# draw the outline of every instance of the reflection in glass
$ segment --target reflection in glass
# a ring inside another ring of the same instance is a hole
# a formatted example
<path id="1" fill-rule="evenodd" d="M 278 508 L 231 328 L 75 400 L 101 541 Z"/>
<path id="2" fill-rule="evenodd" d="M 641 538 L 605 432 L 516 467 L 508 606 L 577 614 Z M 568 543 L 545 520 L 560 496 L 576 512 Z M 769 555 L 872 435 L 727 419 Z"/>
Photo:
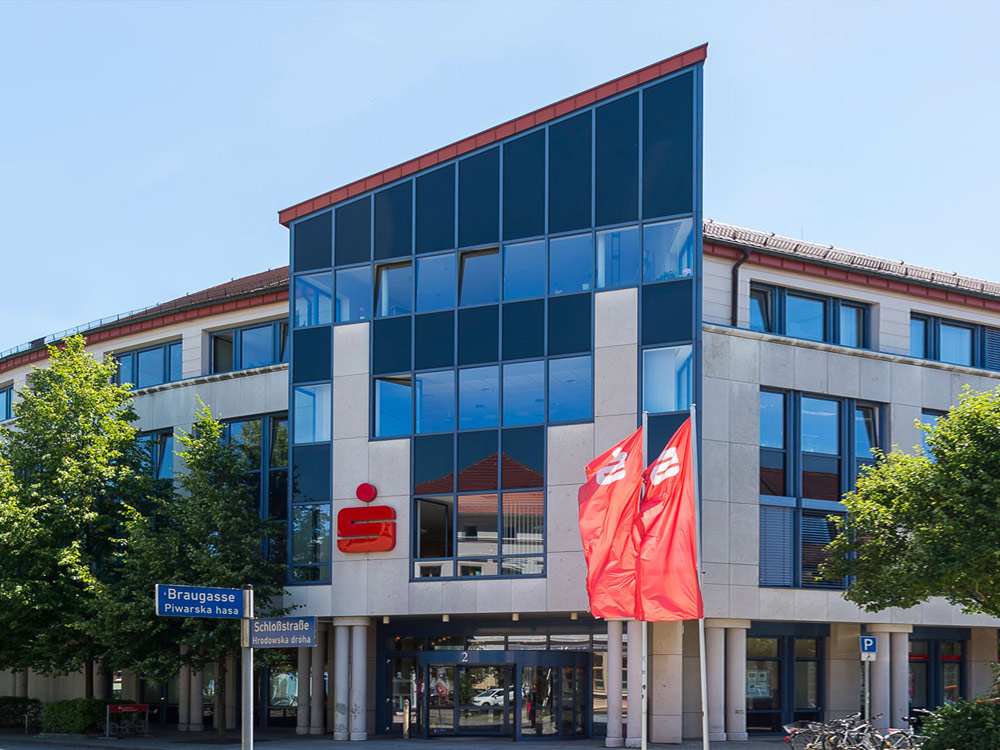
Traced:
<path id="1" fill-rule="evenodd" d="M 293 392 L 294 426 L 294 442 L 297 444 L 329 441 L 331 433 L 332 403 L 330 383 L 318 385 L 295 387 Z"/>
<path id="2" fill-rule="evenodd" d="M 228 423 L 228 435 L 231 442 L 239 446 L 247 461 L 247 468 L 258 471 L 261 467 L 262 454 L 262 419 L 252 419 Z"/>
<path id="3" fill-rule="evenodd" d="M 336 271 L 336 322 L 351 322 L 362 321 L 371 319 L 372 290 L 371 271 L 369 265 L 357 268 L 344 269 Z"/>
<path id="4" fill-rule="evenodd" d="M 294 283 L 295 292 L 294 307 L 294 327 L 325 325 L 331 323 L 332 303 L 332 274 L 327 272 L 296 277 Z"/>
<path id="5" fill-rule="evenodd" d="M 940 361 L 948 363 L 972 366 L 972 329 L 960 326 L 956 326 L 941 322 L 940 329 Z"/>
<path id="6" fill-rule="evenodd" d="M 271 324 L 264 326 L 243 329 L 240 334 L 241 347 L 240 352 L 240 370 L 268 365 L 274 363 L 274 330 Z"/>
<path id="7" fill-rule="evenodd" d="M 505 300 L 513 300 L 540 297 L 545 296 L 545 240 L 504 246 L 503 295 Z"/>
<path id="8" fill-rule="evenodd" d="M 503 524 L 502 551 L 505 558 L 509 555 L 539 555 L 543 552 L 544 536 L 544 493 L 539 490 L 526 492 L 504 493 L 502 497 L 502 518 Z"/>
<path id="9" fill-rule="evenodd" d="M 455 673 L 455 667 L 433 665 L 429 666 L 429 675 L 427 696 L 429 713 L 428 718 L 428 729 L 430 733 L 452 732 L 455 728 L 454 721 L 455 689 L 454 679 Z"/>
<path id="10" fill-rule="evenodd" d="M 643 229 L 643 281 L 648 283 L 663 280 L 691 276 L 693 271 L 694 235 L 692 218 L 647 225 Z"/>
<path id="11" fill-rule="evenodd" d="M 650 413 L 673 412 L 689 409 L 691 400 L 691 365 L 692 345 L 643 350 L 643 409 Z"/>
<path id="12" fill-rule="evenodd" d="M 634 286 L 638 283 L 639 267 L 639 227 L 632 226 L 601 231 L 597 232 L 597 281 L 596 285 L 597 289 L 630 286 Z"/>
<path id="13" fill-rule="evenodd" d="M 326 563 L 330 561 L 331 543 L 331 514 L 329 504 L 312 504 L 308 505 L 295 505 L 292 509 L 292 529 L 291 560 L 292 564 L 307 564 Z"/>
<path id="14" fill-rule="evenodd" d="M 450 370 L 442 372 L 422 373 L 416 375 L 416 433 L 423 433 L 449 431 L 454 429 L 455 421 L 455 413 L 454 372 Z"/>
<path id="15" fill-rule="evenodd" d="M 552 295 L 566 294 L 583 291 L 589 291 L 592 287 L 593 268 L 594 264 L 592 235 L 586 234 L 551 239 L 549 243 L 549 290 Z"/>
<path id="16" fill-rule="evenodd" d="M 137 378 L 136 387 L 141 388 L 160 384 L 164 382 L 164 349 L 159 347 L 155 349 L 140 352 L 136 355 L 137 363 Z"/>
<path id="17" fill-rule="evenodd" d="M 270 423 L 271 428 L 270 443 L 271 449 L 270 464 L 271 468 L 287 466 L 288 460 L 288 424 L 287 419 L 283 419 L 271 418 Z"/>
<path id="18" fill-rule="evenodd" d="M 816 341 L 823 341 L 825 329 L 825 301 L 788 294 L 785 301 L 785 333 L 789 336 Z"/>
<path id="19" fill-rule="evenodd" d="M 751 289 L 750 296 L 750 330 L 765 332 L 773 332 L 773 322 L 771 318 L 771 292 L 766 289 L 761 289 Z"/>
<path id="20" fill-rule="evenodd" d="M 232 371 L 234 358 L 234 337 L 235 335 L 233 331 L 226 332 L 212 335 L 211 339 L 212 361 L 212 373 L 223 373 Z"/>
<path id="21" fill-rule="evenodd" d="M 493 366 L 459 370 L 459 429 L 472 429 L 498 426 L 498 368 Z"/>
<path id="22" fill-rule="evenodd" d="M 801 403 L 801 449 L 806 452 L 821 453 L 836 456 L 839 452 L 839 402 L 835 401 L 810 397 L 803 397 Z"/>
<path id="23" fill-rule="evenodd" d="M 795 689 L 795 711 L 802 711 L 815 710 L 819 708 L 819 679 L 818 670 L 819 666 L 817 661 L 796 661 L 794 681 Z"/>
<path id="24" fill-rule="evenodd" d="M 385 317 L 404 314 L 412 312 L 413 275 L 411 263 L 377 266 L 376 313 L 377 317 Z"/>
<path id="25" fill-rule="evenodd" d="M 464 306 L 494 303 L 499 301 L 499 254 L 497 249 L 484 251 L 470 252 L 461 254 L 460 295 L 460 305 Z"/>
<path id="26" fill-rule="evenodd" d="M 843 586 L 843 581 L 833 580 L 827 580 L 820 577 L 819 566 L 828 560 L 830 555 L 825 548 L 833 539 L 836 534 L 836 527 L 826 513 L 811 511 L 803 511 L 801 535 L 802 539 L 801 551 L 802 585 L 807 586 L 832 587 L 838 588 Z"/>
<path id="27" fill-rule="evenodd" d="M 381 437 L 409 434 L 412 392 L 410 375 L 375 379 L 375 437 Z"/>
<path id="28" fill-rule="evenodd" d="M 874 458 L 873 451 L 878 445 L 876 414 L 875 408 L 871 406 L 858 406 L 855 411 L 855 457 L 862 459 L 869 459 Z"/>
<path id="29" fill-rule="evenodd" d="M 864 310 L 858 307 L 842 304 L 840 307 L 840 337 L 839 342 L 841 345 L 853 347 L 861 347 L 864 342 L 863 330 L 864 314 Z"/>
<path id="30" fill-rule="evenodd" d="M 760 391 L 760 418 L 759 422 L 761 447 L 783 449 L 785 445 L 784 436 L 784 395 L 780 393 Z"/>
<path id="31" fill-rule="evenodd" d="M 554 691 L 556 687 L 555 667 L 527 666 L 522 667 L 522 699 L 521 728 L 523 736 L 544 736 L 558 734 L 558 729 L 554 712 Z"/>
<path id="32" fill-rule="evenodd" d="M 169 361 L 168 370 L 168 382 L 176 382 L 182 378 L 182 342 L 175 342 L 168 345 L 168 357 Z"/>
<path id="33" fill-rule="evenodd" d="M 451 496 L 440 496 L 438 497 L 420 498 L 415 501 L 417 517 L 416 557 L 421 559 L 449 557 L 453 556 L 452 519 L 454 500 Z"/>
<path id="34" fill-rule="evenodd" d="M 457 498 L 457 519 L 456 523 L 457 539 L 457 553 L 459 557 L 478 556 L 496 556 L 499 552 L 498 523 L 498 498 L 496 494 L 478 494 L 474 495 L 462 495 Z"/>
<path id="35" fill-rule="evenodd" d="M 925 358 L 927 355 L 926 347 L 927 331 L 927 320 L 916 318 L 911 318 L 910 325 L 910 355 L 916 357 Z"/>
<path id="36" fill-rule="evenodd" d="M 592 415 L 592 369 L 590 356 L 549 360 L 549 421 L 589 420 Z"/>
<path id="37" fill-rule="evenodd" d="M 418 312 L 433 311 L 451 308 L 455 306 L 455 255 L 453 253 L 445 255 L 417 258 L 416 308 Z"/>
<path id="38" fill-rule="evenodd" d="M 545 386 L 544 361 L 535 361 L 503 365 L 503 424 L 507 426 L 517 425 L 536 424 L 544 421 L 544 392 Z"/>

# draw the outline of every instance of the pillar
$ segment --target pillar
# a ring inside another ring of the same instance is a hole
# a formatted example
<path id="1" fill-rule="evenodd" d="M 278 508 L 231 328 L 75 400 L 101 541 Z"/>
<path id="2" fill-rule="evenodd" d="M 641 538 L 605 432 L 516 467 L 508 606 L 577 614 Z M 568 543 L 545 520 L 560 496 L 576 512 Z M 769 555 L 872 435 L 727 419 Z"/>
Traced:
<path id="1" fill-rule="evenodd" d="M 350 697 L 350 741 L 363 741 L 367 739 L 366 721 L 367 711 L 367 624 L 352 624 L 351 629 L 351 674 Z"/>
<path id="2" fill-rule="evenodd" d="M 310 703 L 309 696 L 311 659 L 310 648 L 300 646 L 297 650 L 297 711 L 296 734 L 308 734 L 310 723 Z"/>
<path id="3" fill-rule="evenodd" d="M 889 718 L 891 727 L 904 728 L 908 724 L 903 720 L 909 713 L 909 635 L 905 632 L 891 632 L 890 637 L 890 650 L 891 654 L 890 665 L 891 676 L 890 711 Z"/>
<path id="4" fill-rule="evenodd" d="M 708 719 L 710 741 L 726 741 L 725 721 L 725 628 L 717 625 L 708 625 L 710 621 L 706 620 L 705 631 L 705 641 L 707 676 Z"/>
<path id="5" fill-rule="evenodd" d="M 15 697 L 28 697 L 28 669 L 23 669 L 15 671 Z"/>
<path id="6" fill-rule="evenodd" d="M 728 741 L 746 741 L 748 737 L 746 723 L 746 632 L 750 624 L 748 620 L 746 627 L 726 627 L 725 632 L 725 730 Z"/>
<path id="7" fill-rule="evenodd" d="M 334 697 L 335 686 L 334 679 L 336 644 L 336 628 L 331 624 L 326 628 L 325 637 L 327 645 L 326 650 L 326 671 L 328 675 L 328 694 L 326 704 L 326 726 L 331 733 L 334 729 L 335 723 L 335 707 L 336 705 Z"/>
<path id="8" fill-rule="evenodd" d="M 350 646 L 350 630 L 348 626 L 337 624 L 335 628 L 334 683 L 334 740 L 349 740 L 349 716 L 348 705 Z"/>
<path id="9" fill-rule="evenodd" d="M 226 728 L 230 730 L 236 729 L 237 725 L 236 720 L 236 709 L 238 700 L 237 659 L 235 656 L 227 657 L 226 680 L 226 703 L 225 707 L 226 719 Z"/>
<path id="10" fill-rule="evenodd" d="M 179 674 L 178 713 L 178 731 L 188 731 L 190 722 L 190 691 L 191 669 L 189 665 L 182 665 Z M 185 654 L 189 651 L 189 646 L 181 646 L 181 653 Z"/>
<path id="11" fill-rule="evenodd" d="M 325 632 L 317 623 L 316 645 L 310 649 L 311 665 L 311 689 L 309 735 L 319 735 L 324 733 L 324 713 L 323 709 L 325 694 L 324 678 Z"/>
<path id="12" fill-rule="evenodd" d="M 870 674 L 871 710 L 872 724 L 879 729 L 884 729 L 889 726 L 891 673 L 890 666 L 890 647 L 888 634 L 882 633 L 878 637 L 876 660 L 871 663 Z"/>
<path id="13" fill-rule="evenodd" d="M 108 674 L 104 667 L 103 663 L 94 660 L 92 663 L 94 687 L 94 697 L 97 699 L 106 699 L 109 697 L 108 690 Z"/>
<path id="14" fill-rule="evenodd" d="M 682 713 L 683 636 L 685 625 L 682 621 L 650 623 L 648 635 L 650 640 L 648 645 L 649 663 L 647 678 L 649 689 L 649 740 L 653 743 L 680 743 L 683 736 Z"/>
<path id="15" fill-rule="evenodd" d="M 608 620 L 608 632 L 607 657 L 605 665 L 605 685 L 607 697 L 607 714 L 608 718 L 606 747 L 622 747 L 624 743 L 622 736 L 622 709 L 623 703 L 621 679 L 622 675 L 622 622 L 618 620 Z"/>
<path id="16" fill-rule="evenodd" d="M 190 684 L 190 710 L 189 727 L 188 731 L 195 732 L 199 732 L 204 730 L 204 699 L 203 695 L 204 679 L 203 672 L 192 670 Z"/>
<path id="17" fill-rule="evenodd" d="M 642 678 L 641 674 L 642 664 L 642 622 L 630 619 L 627 623 L 627 654 L 628 658 L 627 679 L 627 736 L 625 740 L 625 747 L 641 747 L 642 718 L 641 711 Z"/>
<path id="18" fill-rule="evenodd" d="M 140 677 L 131 670 L 123 670 L 122 679 L 122 699 L 125 703 L 129 701 L 136 702 L 142 702 L 140 692 Z"/>

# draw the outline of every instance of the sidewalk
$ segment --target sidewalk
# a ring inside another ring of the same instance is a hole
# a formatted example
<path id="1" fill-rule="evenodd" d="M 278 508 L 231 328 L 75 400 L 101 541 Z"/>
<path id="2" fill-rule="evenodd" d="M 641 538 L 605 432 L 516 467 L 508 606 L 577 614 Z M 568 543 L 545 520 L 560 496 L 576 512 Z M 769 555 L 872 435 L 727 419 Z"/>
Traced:
<path id="1" fill-rule="evenodd" d="M 66 748 L 96 748 L 106 750 L 240 750 L 239 732 L 231 732 L 227 744 L 217 744 L 214 732 L 192 733 L 156 729 L 150 737 L 132 737 L 125 739 L 106 739 L 102 737 L 75 738 L 71 737 L 45 737 L 17 734 L 0 734 L 0 750 L 62 750 Z M 431 750 L 435 747 L 451 750 L 470 748 L 477 750 L 510 750 L 512 742 L 509 738 L 444 737 L 427 740 L 404 740 L 398 737 L 375 737 L 363 743 L 354 743 L 332 740 L 329 735 L 321 736 L 296 735 L 289 732 L 272 732 L 255 732 L 254 747 L 263 750 L 373 750 L 404 750 L 415 747 Z M 777 750 L 786 746 L 780 736 L 741 742 L 712 742 L 712 750 Z M 532 743 L 541 750 L 591 750 L 604 747 L 603 740 L 564 740 Z M 649 748 L 656 750 L 702 750 L 702 741 L 687 741 L 680 745 L 650 744 Z"/>

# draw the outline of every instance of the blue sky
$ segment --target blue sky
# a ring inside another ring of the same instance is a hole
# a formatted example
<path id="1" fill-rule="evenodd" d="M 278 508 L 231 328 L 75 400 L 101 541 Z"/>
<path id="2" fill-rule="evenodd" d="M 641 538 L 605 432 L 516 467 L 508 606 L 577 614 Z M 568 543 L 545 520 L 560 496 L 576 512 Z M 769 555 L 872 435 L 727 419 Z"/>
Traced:
<path id="1" fill-rule="evenodd" d="M 287 231 L 277 223 L 277 210 L 707 41 L 705 111 L 705 217 L 998 281 L 1000 264 L 989 223 L 1000 200 L 1000 81 L 1000 4 L 963 2 L 506 2 L 241 2 L 0 2 L 0 350 L 90 320 L 166 300 L 287 262 Z"/>

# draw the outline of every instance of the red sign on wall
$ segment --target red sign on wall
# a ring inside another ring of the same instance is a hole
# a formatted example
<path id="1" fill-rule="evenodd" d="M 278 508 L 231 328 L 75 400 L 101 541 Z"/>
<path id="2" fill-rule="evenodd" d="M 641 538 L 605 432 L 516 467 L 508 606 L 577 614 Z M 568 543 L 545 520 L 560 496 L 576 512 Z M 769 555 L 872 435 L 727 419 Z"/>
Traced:
<path id="1" fill-rule="evenodd" d="M 345 508 L 339 511 L 337 518 L 338 550 L 347 553 L 374 552 L 389 551 L 394 549 L 396 541 L 396 512 L 391 506 L 374 506 L 369 504 L 377 497 L 377 489 L 369 483 L 363 483 L 356 489 L 356 495 L 365 505 L 358 507 Z"/>

